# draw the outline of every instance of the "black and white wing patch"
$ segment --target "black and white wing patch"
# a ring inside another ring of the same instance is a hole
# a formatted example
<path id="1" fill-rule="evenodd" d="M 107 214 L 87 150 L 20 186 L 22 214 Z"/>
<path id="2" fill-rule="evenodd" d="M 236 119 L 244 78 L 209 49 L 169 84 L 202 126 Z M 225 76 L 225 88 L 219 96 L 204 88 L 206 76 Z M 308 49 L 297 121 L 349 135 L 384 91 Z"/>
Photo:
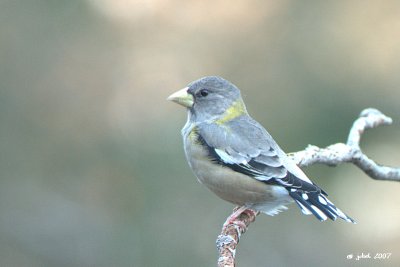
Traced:
<path id="1" fill-rule="evenodd" d="M 263 150 L 251 151 L 254 153 L 241 153 L 229 147 L 224 149 L 216 148 L 212 147 L 203 139 L 201 135 L 198 135 L 198 142 L 207 149 L 210 159 L 216 163 L 224 166 L 241 173 L 245 174 L 258 180 L 273 185 L 278 185 L 284 187 L 300 208 L 303 213 L 307 215 L 313 214 L 319 221 L 324 221 L 328 218 L 334 221 L 339 217 L 346 221 L 356 223 L 349 217 L 339 209 L 327 198 L 327 194 L 320 188 L 307 178 L 300 178 L 289 172 L 283 164 L 277 153 L 272 147 L 268 150 Z"/>

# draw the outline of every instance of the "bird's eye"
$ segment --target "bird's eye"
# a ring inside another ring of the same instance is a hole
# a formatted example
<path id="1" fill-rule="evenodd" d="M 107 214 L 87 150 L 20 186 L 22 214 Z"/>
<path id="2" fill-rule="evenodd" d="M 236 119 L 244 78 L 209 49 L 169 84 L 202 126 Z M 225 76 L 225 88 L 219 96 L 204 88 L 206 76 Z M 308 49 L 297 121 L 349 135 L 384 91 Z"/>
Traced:
<path id="1" fill-rule="evenodd" d="M 202 89 L 201 91 L 200 89 L 200 94 L 202 97 L 206 97 L 209 93 L 208 90 L 204 89 Z"/>

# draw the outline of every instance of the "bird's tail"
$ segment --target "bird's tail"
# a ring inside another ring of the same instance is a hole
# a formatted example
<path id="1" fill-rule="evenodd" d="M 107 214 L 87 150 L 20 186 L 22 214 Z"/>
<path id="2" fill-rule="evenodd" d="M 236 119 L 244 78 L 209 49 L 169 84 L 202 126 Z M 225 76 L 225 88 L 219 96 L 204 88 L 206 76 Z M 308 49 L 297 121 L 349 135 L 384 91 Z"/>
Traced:
<path id="1" fill-rule="evenodd" d="M 321 221 L 325 221 L 328 217 L 329 218 L 334 221 L 339 217 L 347 222 L 356 223 L 353 219 L 348 216 L 335 206 L 326 196 L 323 192 L 305 192 L 301 190 L 297 190 L 289 189 L 289 195 L 293 198 L 300 208 L 303 213 L 304 214 L 308 215 L 312 214 L 316 217 Z"/>

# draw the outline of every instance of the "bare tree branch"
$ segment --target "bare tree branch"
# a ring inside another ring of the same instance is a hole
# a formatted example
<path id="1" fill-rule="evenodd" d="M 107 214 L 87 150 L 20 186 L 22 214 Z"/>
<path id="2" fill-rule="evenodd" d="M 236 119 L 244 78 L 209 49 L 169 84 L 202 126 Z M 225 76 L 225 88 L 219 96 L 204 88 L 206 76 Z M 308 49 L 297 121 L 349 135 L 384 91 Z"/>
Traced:
<path id="1" fill-rule="evenodd" d="M 219 251 L 218 267 L 235 266 L 235 260 L 236 248 L 240 239 L 241 234 L 245 233 L 250 223 L 254 221 L 259 212 L 251 210 L 247 210 L 240 214 L 237 220 L 233 222 L 228 224 L 224 224 L 224 226 L 221 233 L 218 237 L 216 242 L 218 251 Z M 240 207 L 235 207 L 234 212 L 239 208 Z M 227 221 L 230 219 L 228 217 Z"/>
<path id="2" fill-rule="evenodd" d="M 362 111 L 358 119 L 354 122 L 349 134 L 348 139 L 346 144 L 342 143 L 337 143 L 324 148 L 320 148 L 316 146 L 310 145 L 304 150 L 288 154 L 296 163 L 299 167 L 304 167 L 319 163 L 325 164 L 329 166 L 336 166 L 342 163 L 352 163 L 361 169 L 370 177 L 377 180 L 400 181 L 400 168 L 395 168 L 379 165 L 365 155 L 360 148 L 360 142 L 362 134 L 368 129 L 384 125 L 390 125 L 393 120 L 374 108 L 369 108 Z M 254 221 L 256 217 L 259 213 L 251 210 L 246 210 L 234 221 L 224 225 L 221 233 L 218 237 L 216 242 L 219 253 L 218 266 L 231 267 L 235 266 L 235 261 L 236 249 L 240 239 L 241 234 L 245 233 L 250 223 Z"/>
<path id="3" fill-rule="evenodd" d="M 289 155 L 300 167 L 304 167 L 318 163 L 322 163 L 331 166 L 335 166 L 341 163 L 352 163 L 364 171 L 370 177 L 377 180 L 383 180 L 400 181 L 400 168 L 393 168 L 379 165 L 365 155 L 360 148 L 360 143 L 361 137 L 365 130 L 384 125 L 389 125 L 392 123 L 392 119 L 386 116 L 376 109 L 369 108 L 362 111 L 358 119 L 354 122 L 349 134 L 348 139 L 346 144 L 342 143 L 333 144 L 325 148 L 321 148 L 309 145 L 305 150 L 289 154 Z"/>

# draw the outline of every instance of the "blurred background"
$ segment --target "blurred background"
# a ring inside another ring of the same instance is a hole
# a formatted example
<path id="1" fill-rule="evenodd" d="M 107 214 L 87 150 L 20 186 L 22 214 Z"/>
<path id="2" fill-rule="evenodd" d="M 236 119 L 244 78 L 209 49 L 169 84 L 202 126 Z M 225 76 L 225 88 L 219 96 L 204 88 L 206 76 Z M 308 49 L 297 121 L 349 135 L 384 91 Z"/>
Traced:
<path id="1" fill-rule="evenodd" d="M 375 107 L 394 119 L 394 125 L 370 130 L 363 136 L 362 149 L 373 159 L 386 165 L 400 166 L 399 146 L 400 142 L 400 1 L 389 1 L 249 1 L 107 0 L 31 1 L 1 0 L 0 5 L 0 258 L 0 266 L 215 266 L 217 258 L 215 239 L 233 206 L 220 200 L 196 181 L 184 158 L 180 131 L 186 120 L 186 110 L 164 99 L 193 80 L 208 75 L 219 75 L 233 82 L 241 89 L 250 113 L 265 126 L 287 152 L 302 150 L 309 144 L 324 146 L 345 141 L 352 122 L 364 108 Z M 400 183 L 373 181 L 353 165 L 345 164 L 337 167 L 313 166 L 306 169 L 310 177 L 330 194 L 330 199 L 359 223 L 355 226 L 341 221 L 323 223 L 302 214 L 296 206 L 275 217 L 259 216 L 242 238 L 237 255 L 237 266 L 400 266 Z M 361 252 L 375 257 L 375 253 L 393 253 L 388 260 L 355 259 Z"/>

